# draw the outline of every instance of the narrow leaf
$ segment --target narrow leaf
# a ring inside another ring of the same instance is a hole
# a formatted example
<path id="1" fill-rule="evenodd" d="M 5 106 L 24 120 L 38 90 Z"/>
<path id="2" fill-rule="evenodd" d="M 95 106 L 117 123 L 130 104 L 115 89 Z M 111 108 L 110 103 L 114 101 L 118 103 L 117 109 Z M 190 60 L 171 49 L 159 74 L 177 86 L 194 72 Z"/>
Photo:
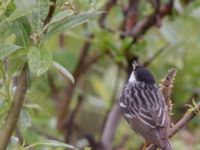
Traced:
<path id="1" fill-rule="evenodd" d="M 19 7 L 21 8 L 17 8 L 7 19 L 6 18 L 4 22 L 7 21 L 12 21 L 24 16 L 31 14 L 33 11 L 33 9 L 29 7 Z"/>
<path id="2" fill-rule="evenodd" d="M 30 71 L 34 74 L 37 74 L 38 68 L 39 70 L 40 62 L 40 51 L 38 47 L 32 46 L 29 51 L 28 54 L 28 63 Z"/>
<path id="3" fill-rule="evenodd" d="M 60 21 L 66 18 L 67 17 L 68 17 L 74 14 L 75 13 L 71 10 L 66 10 L 59 12 L 54 16 L 49 24 L 55 23 Z"/>
<path id="4" fill-rule="evenodd" d="M 9 55 L 22 47 L 15 45 L 1 44 L 0 45 L 0 58 L 1 60 L 5 57 Z"/>
<path id="5" fill-rule="evenodd" d="M 49 28 L 46 36 L 48 37 L 53 34 L 64 31 L 68 30 L 79 25 L 88 21 L 88 20 L 93 18 L 97 16 L 101 13 L 103 12 L 83 12 L 85 13 L 81 13 L 77 15 L 72 16 L 68 18 L 62 22 L 60 22 L 56 24 L 49 25 Z"/>
<path id="6" fill-rule="evenodd" d="M 24 130 L 31 126 L 31 119 L 29 115 L 28 111 L 27 111 L 23 109 L 22 109 L 20 113 L 19 124 L 20 124 L 20 128 L 23 130 Z"/>
<path id="7" fill-rule="evenodd" d="M 14 33 L 16 37 L 16 41 L 17 45 L 21 45 L 20 46 L 28 48 L 30 44 L 30 37 L 31 29 L 28 19 L 24 17 L 20 18 L 16 20 L 15 19 L 11 25 L 8 30 L 11 30 L 8 32 Z"/>
<path id="8" fill-rule="evenodd" d="M 28 109 L 33 110 L 37 110 L 42 111 L 42 108 L 37 104 L 24 104 L 23 107 L 24 105 L 25 109 L 27 109 L 30 110 Z"/>
<path id="9" fill-rule="evenodd" d="M 9 143 L 6 150 L 11 150 L 15 149 L 15 145 L 18 143 L 19 139 L 16 137 L 12 136 L 10 139 Z"/>
<path id="10" fill-rule="evenodd" d="M 33 13 L 31 17 L 31 22 L 32 30 L 37 33 L 40 33 L 42 30 L 44 23 L 44 21 L 48 13 L 49 9 L 49 0 L 36 0 L 36 6 Z"/>
<path id="11" fill-rule="evenodd" d="M 67 77 L 71 80 L 72 84 L 73 83 L 75 82 L 74 78 L 70 72 L 61 65 L 59 63 L 55 62 L 53 62 L 53 66 L 57 69 Z"/>
<path id="12" fill-rule="evenodd" d="M 33 147 L 43 145 L 57 147 L 61 147 L 68 148 L 72 150 L 78 150 L 78 149 L 71 145 L 63 143 L 58 141 L 52 140 L 48 140 L 43 142 L 38 142 L 30 145 L 25 148 L 25 150 L 27 150 Z"/>

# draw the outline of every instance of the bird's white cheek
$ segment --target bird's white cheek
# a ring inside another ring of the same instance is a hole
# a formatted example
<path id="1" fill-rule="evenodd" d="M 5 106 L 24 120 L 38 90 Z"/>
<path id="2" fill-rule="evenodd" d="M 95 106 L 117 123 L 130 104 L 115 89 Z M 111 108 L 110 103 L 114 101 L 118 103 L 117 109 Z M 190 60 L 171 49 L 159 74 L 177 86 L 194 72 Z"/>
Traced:
<path id="1" fill-rule="evenodd" d="M 136 80 L 134 72 L 132 72 L 130 78 L 129 77 L 129 82 L 135 82 Z"/>

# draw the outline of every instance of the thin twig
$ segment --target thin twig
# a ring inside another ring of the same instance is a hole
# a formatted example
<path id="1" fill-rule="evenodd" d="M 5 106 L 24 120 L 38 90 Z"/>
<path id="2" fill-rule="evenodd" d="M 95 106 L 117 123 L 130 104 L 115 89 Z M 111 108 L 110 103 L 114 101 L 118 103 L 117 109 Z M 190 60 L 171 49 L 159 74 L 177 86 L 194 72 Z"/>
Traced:
<path id="1" fill-rule="evenodd" d="M 153 61 L 159 56 L 160 56 L 160 54 L 166 50 L 168 46 L 169 45 L 165 45 L 165 46 L 159 49 L 153 56 L 143 63 L 144 68 L 145 67 L 149 66 L 152 62 Z"/>
<path id="2" fill-rule="evenodd" d="M 174 135 L 187 124 L 188 124 L 190 120 L 191 120 L 199 113 L 200 109 L 200 101 L 197 105 L 197 107 L 191 111 L 187 111 L 181 119 L 169 130 L 169 134 L 168 135 L 170 138 Z"/>
<path id="3" fill-rule="evenodd" d="M 118 0 L 108 0 L 106 4 L 105 5 L 103 10 L 107 12 L 108 13 L 103 13 L 100 17 L 98 22 L 101 27 L 104 27 L 104 21 L 106 17 L 107 16 L 110 9 L 114 6 L 117 1 Z"/>
<path id="4" fill-rule="evenodd" d="M 81 94 L 78 99 L 78 101 L 74 109 L 70 114 L 67 121 L 66 120 L 65 127 L 65 142 L 69 143 L 70 141 L 71 135 L 73 131 L 76 117 L 78 112 L 79 112 L 81 106 L 83 101 L 83 97 Z"/>
<path id="5" fill-rule="evenodd" d="M 13 99 L 11 107 L 8 113 L 7 118 L 2 131 L 0 135 L 0 150 L 5 150 L 8 144 L 13 132 L 20 114 L 20 111 L 24 101 L 27 89 L 27 75 L 28 67 L 26 63 L 22 70 L 18 80 L 17 89 Z"/>
<path id="6" fill-rule="evenodd" d="M 46 18 L 45 18 L 44 22 L 44 26 L 48 24 L 53 16 L 56 6 L 56 1 L 58 0 L 50 0 L 50 4 L 49 11 Z"/>

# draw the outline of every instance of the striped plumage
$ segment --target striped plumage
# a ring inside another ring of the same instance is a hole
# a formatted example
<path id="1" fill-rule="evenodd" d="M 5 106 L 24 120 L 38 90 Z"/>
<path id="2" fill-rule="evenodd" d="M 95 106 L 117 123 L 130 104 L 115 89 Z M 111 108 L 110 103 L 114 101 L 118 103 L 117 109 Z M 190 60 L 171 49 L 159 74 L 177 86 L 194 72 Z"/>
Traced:
<path id="1" fill-rule="evenodd" d="M 154 78 L 150 71 L 145 68 L 141 66 L 134 66 L 134 68 L 130 78 L 127 84 L 123 88 L 121 93 L 120 100 L 119 104 L 122 111 L 124 117 L 127 121 L 132 129 L 143 137 L 148 145 L 153 145 L 160 148 L 162 150 L 173 150 L 167 136 L 167 130 L 169 122 L 169 118 L 167 110 L 167 106 L 165 103 L 164 98 L 156 86 Z"/>

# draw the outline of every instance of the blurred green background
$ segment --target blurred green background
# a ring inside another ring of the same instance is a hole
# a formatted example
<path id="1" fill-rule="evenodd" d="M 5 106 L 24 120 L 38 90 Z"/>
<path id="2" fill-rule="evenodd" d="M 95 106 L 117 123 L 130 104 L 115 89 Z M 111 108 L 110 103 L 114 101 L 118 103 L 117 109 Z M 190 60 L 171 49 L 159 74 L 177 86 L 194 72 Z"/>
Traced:
<path id="1" fill-rule="evenodd" d="M 145 32 L 132 44 L 132 36 L 121 37 L 121 33 L 125 31 L 121 22 L 128 18 L 126 10 L 131 2 L 127 0 L 118 0 L 112 4 L 110 9 L 102 13 L 107 15 L 101 27 L 100 14 L 83 24 L 69 30 L 53 35 L 44 42 L 44 47 L 51 52 L 54 60 L 69 70 L 75 78 L 75 85 L 71 84 L 69 80 L 53 68 L 49 68 L 48 72 L 38 77 L 30 76 L 29 87 L 24 105 L 20 115 L 17 127 L 13 136 L 19 140 L 13 149 L 19 149 L 23 145 L 29 145 L 38 141 L 42 141 L 46 139 L 52 139 L 66 142 L 79 148 L 88 147 L 94 147 L 98 148 L 98 144 L 101 140 L 102 132 L 108 114 L 117 100 L 128 75 L 126 69 L 128 65 L 127 60 L 127 55 L 138 60 L 142 64 L 152 58 L 158 51 L 162 51 L 148 66 L 154 75 L 158 84 L 171 68 L 177 68 L 177 74 L 174 85 L 172 97 L 173 103 L 173 121 L 175 122 L 184 114 L 187 109 L 186 104 L 192 102 L 192 98 L 199 102 L 200 82 L 200 1 L 196 0 L 191 1 L 178 0 L 174 0 L 174 4 L 171 12 L 164 17 L 160 19 L 161 25 L 153 25 Z M 177 133 L 171 140 L 175 150 L 200 150 L 200 118 L 197 116 L 184 128 Z M 142 143 L 142 139 L 131 130 L 123 118 L 121 118 L 116 130 L 112 144 L 112 149 L 129 150 L 138 149 Z M 62 0 L 56 4 L 62 6 L 61 10 L 66 10 L 71 11 L 76 14 L 88 11 L 104 11 L 109 0 L 75 0 L 67 1 Z M 57 121 L 62 102 L 66 95 L 71 95 L 67 115 L 62 119 L 66 120 L 64 127 L 69 129 L 57 129 Z M 153 13 L 153 9 L 151 3 L 145 0 L 141 0 L 138 5 L 137 16 L 138 22 Z M 16 43 L 16 37 L 12 34 L 6 37 L 4 28 L 1 25 L 1 33 L 0 41 L 6 43 Z M 9 69 L 12 77 L 17 71 L 16 60 L 9 55 Z M 0 101 L 1 120 L 5 119 L 4 113 L 8 108 L 9 104 Z M 87 49 L 87 54 L 83 62 L 80 61 L 83 47 L 86 43 L 90 45 Z M 15 0 L 15 4 L 21 5 L 20 2 L 31 5 L 36 0 Z M 54 148 L 42 146 L 33 149 L 55 149 L 60 150 L 64 148 Z M 162 0 L 160 4 L 165 4 L 169 0 Z M 57 7 L 55 14 L 61 7 Z M 89 140 L 92 139 L 94 145 L 89 145 L 93 143 Z M 121 147 L 119 145 L 125 139 Z M 69 118 L 73 118 L 70 123 Z M 73 88 L 75 90 L 69 91 Z"/>

